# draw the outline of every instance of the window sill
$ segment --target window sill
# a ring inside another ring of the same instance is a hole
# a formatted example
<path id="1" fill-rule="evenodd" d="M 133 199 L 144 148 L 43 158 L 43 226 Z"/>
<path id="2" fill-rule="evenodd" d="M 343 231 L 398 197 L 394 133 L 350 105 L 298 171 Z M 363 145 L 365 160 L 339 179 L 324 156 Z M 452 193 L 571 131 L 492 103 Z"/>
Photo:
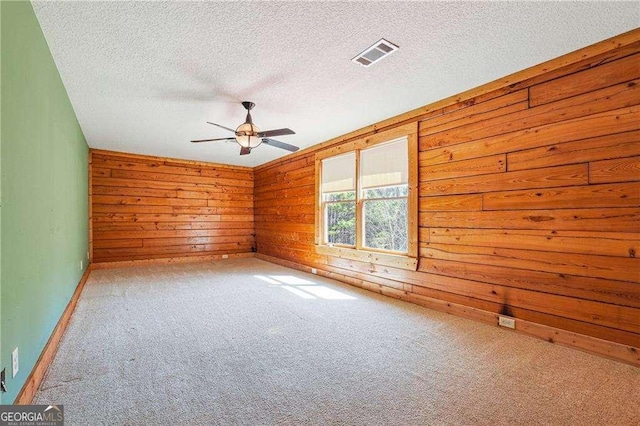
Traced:
<path id="1" fill-rule="evenodd" d="M 340 258 L 353 260 L 407 270 L 416 271 L 418 263 L 417 259 L 404 255 L 399 255 L 353 249 L 349 248 L 321 245 L 315 245 L 316 253 Z"/>

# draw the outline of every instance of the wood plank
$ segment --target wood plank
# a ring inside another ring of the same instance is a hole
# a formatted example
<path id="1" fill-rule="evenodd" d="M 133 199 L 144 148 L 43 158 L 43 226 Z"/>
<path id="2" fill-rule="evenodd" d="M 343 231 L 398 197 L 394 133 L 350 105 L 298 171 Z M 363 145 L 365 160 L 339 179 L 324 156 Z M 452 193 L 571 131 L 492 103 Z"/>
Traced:
<path id="1" fill-rule="evenodd" d="M 187 200 L 183 199 L 160 197 L 136 197 L 118 196 L 94 195 L 93 200 L 94 204 L 105 204 L 128 205 L 137 205 L 176 206 L 194 206 L 207 207 L 207 200 L 191 199 Z"/>
<path id="2" fill-rule="evenodd" d="M 584 164 L 578 164 L 540 169 L 526 170 L 456 178 L 452 178 L 420 183 L 420 197 L 429 196 L 463 194 L 522 189 L 560 187 L 571 185 L 583 185 L 588 184 L 588 166 Z"/>
<path id="3" fill-rule="evenodd" d="M 540 210 L 493 211 L 471 212 L 461 212 L 453 211 L 420 213 L 420 226 L 425 227 L 453 228 L 529 229 L 534 230 L 550 230 L 579 231 L 606 230 L 610 232 L 626 232 L 637 233 L 640 226 L 640 208 L 599 208 L 597 209 L 574 209 Z"/>
<path id="4" fill-rule="evenodd" d="M 554 70 L 551 70 L 515 84 L 513 86 L 517 89 L 525 87 L 529 87 L 565 76 L 580 72 L 604 64 L 609 63 L 640 52 L 640 42 L 636 41 L 624 46 L 618 46 L 607 52 L 603 52 L 594 56 L 587 56 L 582 60 Z"/>
<path id="5" fill-rule="evenodd" d="M 309 185 L 299 186 L 294 188 L 278 189 L 273 189 L 272 191 L 268 192 L 261 193 L 260 198 L 262 200 L 277 200 L 282 199 L 297 198 L 314 197 L 315 187 L 314 183 Z"/>
<path id="6" fill-rule="evenodd" d="M 197 237 L 171 238 L 145 238 L 143 241 L 143 247 L 155 247 L 178 246 L 205 245 L 209 246 L 214 250 L 218 250 L 222 248 L 222 244 L 236 244 L 250 247 L 253 243 L 254 239 L 252 235 L 247 236 L 219 236 Z M 120 240 L 110 240 L 113 241 L 122 241 Z"/>
<path id="7" fill-rule="evenodd" d="M 216 261 L 220 261 L 229 259 L 254 257 L 255 253 L 226 253 L 227 258 L 222 258 L 223 254 L 212 254 L 208 253 L 195 256 L 173 257 L 156 257 L 148 259 L 115 261 L 109 260 L 92 264 L 92 270 L 131 267 L 153 265 L 182 264 L 185 263 L 192 263 Z"/>
<path id="8" fill-rule="evenodd" d="M 449 195 L 439 196 L 421 197 L 419 200 L 419 212 L 436 211 L 478 211 L 482 210 L 482 194 L 462 194 L 460 195 Z"/>
<path id="9" fill-rule="evenodd" d="M 94 247 L 99 249 L 110 248 L 116 248 L 139 247 L 143 246 L 143 239 L 119 239 L 117 240 L 98 240 L 94 242 Z"/>
<path id="10" fill-rule="evenodd" d="M 616 329 L 620 329 L 640 334 L 640 309 L 621 306 L 613 306 L 609 304 L 540 292 L 508 287 L 433 274 L 427 274 L 424 278 L 422 287 L 414 287 L 414 292 L 420 295 L 423 287 L 461 295 L 512 307 L 547 313 L 553 315 L 596 324 Z"/>
<path id="11" fill-rule="evenodd" d="M 284 223 L 279 223 L 274 221 L 262 222 L 257 221 L 255 225 L 256 229 L 276 230 L 280 230 L 284 232 L 291 232 L 314 233 L 314 226 L 313 221 L 305 223 L 292 223 L 288 222 Z"/>
<path id="12" fill-rule="evenodd" d="M 166 166 L 161 162 L 140 160 L 138 161 L 132 161 L 117 157 L 95 156 L 94 159 L 94 164 L 98 167 L 112 169 L 131 170 L 147 172 L 153 172 L 180 175 L 186 175 L 201 176 L 201 169 L 192 167 Z M 243 172 L 229 172 L 233 174 L 232 178 L 239 178 L 243 175 L 250 174 L 245 171 Z"/>
<path id="13" fill-rule="evenodd" d="M 95 213 L 135 213 L 182 214 L 212 215 L 229 214 L 252 214 L 255 209 L 247 207 L 202 207 L 182 206 L 128 205 L 95 204 L 93 207 Z"/>
<path id="14" fill-rule="evenodd" d="M 94 213 L 93 218 L 94 222 L 104 222 L 108 223 L 123 222 L 186 222 L 190 221 L 201 222 L 221 222 L 221 215 L 210 215 L 168 214 L 125 214 L 103 213 Z"/>
<path id="15" fill-rule="evenodd" d="M 115 178 L 135 179 L 146 180 L 154 180 L 171 182 L 190 183 L 199 183 L 217 186 L 224 186 L 253 187 L 253 181 L 228 178 L 220 178 L 185 175 L 178 175 L 150 172 L 143 172 L 115 169 L 111 169 L 111 176 Z"/>
<path id="16" fill-rule="evenodd" d="M 261 230 L 260 235 L 256 237 L 258 241 L 266 242 L 278 245 L 287 244 L 292 241 L 297 242 L 308 244 L 309 249 L 310 247 L 311 249 L 314 243 L 314 238 L 313 234 L 309 234 L 296 232 L 282 232 L 265 230 Z"/>
<path id="17" fill-rule="evenodd" d="M 251 228 L 234 228 L 230 229 L 224 228 L 216 229 L 196 229 L 174 230 L 141 230 L 111 231 L 102 231 L 96 230 L 96 237 L 100 240 L 125 239 L 131 238 L 144 239 L 162 239 L 183 237 L 222 237 L 229 236 L 241 238 L 241 236 L 249 236 L 253 233 Z"/>
<path id="18" fill-rule="evenodd" d="M 180 191 L 206 192 L 212 194 L 243 194 L 253 196 L 253 187 L 235 187 L 212 184 L 206 184 L 198 182 L 181 182 L 159 181 L 139 179 L 115 178 L 106 178 L 94 177 L 93 181 L 95 186 L 121 187 L 132 188 L 145 188 L 164 189 Z M 183 197 L 187 199 L 192 197 Z M 200 198 L 199 196 L 194 198 Z"/>
<path id="19" fill-rule="evenodd" d="M 317 245 L 315 248 L 316 253 L 337 258 L 355 260 L 367 263 L 375 267 L 374 265 L 380 265 L 391 266 L 397 268 L 416 271 L 417 265 L 417 259 L 401 255 L 395 255 L 371 251 L 359 250 L 321 245 Z"/>
<path id="20" fill-rule="evenodd" d="M 194 253 L 198 252 L 203 253 L 218 252 L 228 250 L 250 251 L 251 245 L 246 243 L 223 243 L 212 245 L 199 244 L 185 245 L 163 246 L 157 246 L 137 248 L 124 248 L 96 249 L 96 255 L 97 259 L 105 259 L 113 257 L 134 257 L 137 255 L 143 256 L 152 255 L 165 255 L 176 254 L 185 255 L 189 253 Z"/>
<path id="21" fill-rule="evenodd" d="M 507 169 L 511 171 L 536 168 L 587 162 L 640 155 L 640 131 L 636 130 L 622 133 L 608 134 L 603 136 L 564 143 L 554 144 L 541 147 L 507 153 Z"/>
<path id="22" fill-rule="evenodd" d="M 111 256 L 100 260 L 98 265 L 117 265 L 130 266 L 150 264 L 184 263 L 201 262 L 208 260 L 215 260 L 222 259 L 224 254 L 225 258 L 244 257 L 252 255 L 250 251 L 239 249 L 227 249 L 223 250 L 194 252 L 189 252 L 182 254 L 161 253 L 155 254 L 145 254 L 141 255 L 133 254 L 129 254 L 121 256 Z"/>
<path id="23" fill-rule="evenodd" d="M 635 54 L 606 64 L 594 67 L 579 73 L 566 76 L 544 83 L 533 86 L 529 88 L 530 98 L 530 106 L 534 106 L 543 104 L 589 92 L 605 87 L 633 80 L 640 77 L 640 54 Z"/>
<path id="24" fill-rule="evenodd" d="M 572 208 L 630 207 L 640 206 L 640 182 L 636 183 L 623 183 L 538 189 L 532 190 L 504 191 L 483 194 L 483 210 L 543 209 Z"/>
<path id="25" fill-rule="evenodd" d="M 640 156 L 623 158 L 598 161 L 589 163 L 589 182 L 593 184 L 597 183 L 618 182 L 636 181 L 640 180 Z"/>
<path id="26" fill-rule="evenodd" d="M 429 242 L 422 246 L 420 250 L 421 257 L 430 257 L 440 259 L 479 264 L 510 267 L 518 269 L 522 269 L 600 278 L 624 281 L 640 282 L 640 259 L 626 257 L 599 256 L 583 254 L 544 252 L 540 251 L 490 247 L 450 245 Z"/>
<path id="27" fill-rule="evenodd" d="M 462 124 L 466 124 L 484 121 L 491 118 L 528 108 L 528 92 L 525 88 L 517 91 L 482 102 L 473 104 L 462 108 L 457 108 L 449 112 L 445 109 L 444 114 L 429 118 L 420 122 L 419 129 L 419 136 L 424 136 L 436 133 L 457 127 Z"/>
<path id="28" fill-rule="evenodd" d="M 436 134 L 422 137 L 420 143 L 421 150 L 444 146 L 502 135 L 508 133 L 556 123 L 627 107 L 635 106 L 640 103 L 639 87 L 640 79 L 632 82 L 621 84 L 582 95 L 517 112 L 501 115 L 497 117 L 476 123 L 463 123 L 458 127 Z"/>
<path id="29" fill-rule="evenodd" d="M 255 196 L 263 193 L 270 192 L 276 190 L 284 190 L 291 189 L 304 186 L 314 185 L 315 181 L 315 176 L 311 174 L 298 179 L 284 182 L 272 182 L 266 185 L 258 186 L 255 187 Z"/>
<path id="30" fill-rule="evenodd" d="M 256 208 L 282 207 L 299 206 L 310 206 L 312 209 L 314 206 L 314 200 L 310 193 L 309 195 L 302 197 L 295 197 L 278 199 L 274 199 L 268 198 L 266 199 L 262 197 L 254 202 Z"/>
<path id="31" fill-rule="evenodd" d="M 640 129 L 640 107 L 631 107 L 588 116 L 556 123 L 503 134 L 499 136 L 430 149 L 420 153 L 420 165 L 426 165 L 437 164 L 517 151 L 555 144 L 602 136 Z"/>
<path id="32" fill-rule="evenodd" d="M 506 154 L 498 154 L 500 155 L 490 156 L 473 159 L 435 165 L 426 165 L 420 168 L 419 176 L 421 182 L 443 179 L 456 178 L 503 172 L 506 171 Z"/>
<path id="33" fill-rule="evenodd" d="M 557 252 L 562 253 L 574 253 L 624 257 L 633 257 L 640 256 L 640 234 L 590 231 L 563 231 L 483 229 L 445 228 L 429 228 L 429 242 L 442 244 L 493 247 Z"/>
<path id="34" fill-rule="evenodd" d="M 421 258 L 419 264 L 419 271 L 435 274 L 510 287 L 519 288 L 576 298 L 599 301 L 619 305 L 640 308 L 640 286 L 636 283 L 630 282 L 547 272 L 546 271 L 516 270 L 509 267 L 470 263 L 453 260 L 430 258 Z"/>
<path id="35" fill-rule="evenodd" d="M 295 158 L 289 161 L 283 160 L 269 168 L 258 168 L 255 170 L 256 176 L 255 180 L 257 186 L 261 181 L 269 180 L 275 177 L 276 175 L 315 164 L 311 155 L 298 158 Z"/>
<path id="36" fill-rule="evenodd" d="M 91 171 L 91 175 L 94 177 L 110 177 L 111 175 L 111 169 L 105 168 L 93 167 L 92 165 Z"/>
<path id="37" fill-rule="evenodd" d="M 142 188 L 129 188 L 93 185 L 92 188 L 92 194 L 95 195 L 128 196 L 137 197 L 155 197 L 176 198 L 178 193 L 177 191 L 164 189 Z"/>
<path id="38" fill-rule="evenodd" d="M 132 161 L 140 160 L 141 161 L 158 161 L 169 165 L 173 165 L 214 168 L 241 170 L 253 171 L 250 167 L 236 166 L 207 162 L 171 158 L 128 153 L 113 151 L 96 149 L 92 148 L 91 152 L 94 158 L 109 157 L 113 158 L 114 157 Z"/>
<path id="39" fill-rule="evenodd" d="M 245 201 L 247 206 L 252 203 L 254 198 L 252 193 L 229 193 L 225 192 L 199 191 L 193 191 L 177 190 L 176 193 L 178 198 L 191 199 L 205 199 L 211 201 L 215 200 L 225 202 L 232 202 Z"/>

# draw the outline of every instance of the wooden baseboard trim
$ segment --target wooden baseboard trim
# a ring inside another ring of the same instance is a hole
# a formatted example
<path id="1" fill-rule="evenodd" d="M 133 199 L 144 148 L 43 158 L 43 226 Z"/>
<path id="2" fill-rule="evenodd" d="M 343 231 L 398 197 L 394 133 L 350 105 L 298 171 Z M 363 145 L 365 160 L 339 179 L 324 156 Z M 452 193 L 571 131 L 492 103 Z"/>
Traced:
<path id="1" fill-rule="evenodd" d="M 73 294 L 62 315 L 54 329 L 29 376 L 15 399 L 14 404 L 18 404 L 23 405 L 31 403 L 35 394 L 41 383 L 56 353 L 60 341 L 65 332 L 83 289 L 92 269 L 91 263 L 82 276 Z"/>
<path id="2" fill-rule="evenodd" d="M 491 312 L 424 296 L 366 281 L 322 269 L 323 265 L 317 265 L 309 266 L 278 258 L 258 253 L 256 257 L 266 261 L 310 273 L 312 267 L 317 270 L 317 274 L 384 295 L 433 309 L 498 327 L 498 314 Z M 544 340 L 550 343 L 558 344 L 638 367 L 640 367 L 640 348 L 621 344 L 516 318 L 516 327 L 515 332 Z M 505 333 L 512 330 L 504 329 Z"/>
<path id="3" fill-rule="evenodd" d="M 104 262 L 92 263 L 92 269 L 104 269 L 153 265 L 190 263 L 194 263 L 228 259 L 237 258 L 243 258 L 254 257 L 256 253 L 250 252 L 245 253 L 227 254 L 227 258 L 223 258 L 223 255 L 214 255 L 196 256 L 180 257 L 164 258 L 124 261 Z"/>

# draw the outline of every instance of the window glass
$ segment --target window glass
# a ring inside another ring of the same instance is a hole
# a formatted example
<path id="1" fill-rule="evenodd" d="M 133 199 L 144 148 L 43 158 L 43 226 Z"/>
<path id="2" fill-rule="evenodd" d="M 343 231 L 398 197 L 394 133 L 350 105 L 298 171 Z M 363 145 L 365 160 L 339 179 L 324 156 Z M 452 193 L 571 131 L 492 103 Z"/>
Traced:
<path id="1" fill-rule="evenodd" d="M 322 194 L 325 232 L 324 239 L 325 243 L 351 246 L 355 246 L 356 240 L 356 183 L 355 152 L 347 154 L 329 158 L 322 161 Z"/>

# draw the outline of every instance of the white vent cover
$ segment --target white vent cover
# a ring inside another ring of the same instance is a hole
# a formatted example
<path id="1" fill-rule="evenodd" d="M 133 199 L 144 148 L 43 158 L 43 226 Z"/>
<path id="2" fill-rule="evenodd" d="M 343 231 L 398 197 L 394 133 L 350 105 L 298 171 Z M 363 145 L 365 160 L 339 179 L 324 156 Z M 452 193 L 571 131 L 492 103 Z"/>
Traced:
<path id="1" fill-rule="evenodd" d="M 399 48 L 398 46 L 384 39 L 381 39 L 352 59 L 352 61 L 365 67 L 368 67 L 388 56 Z"/>

